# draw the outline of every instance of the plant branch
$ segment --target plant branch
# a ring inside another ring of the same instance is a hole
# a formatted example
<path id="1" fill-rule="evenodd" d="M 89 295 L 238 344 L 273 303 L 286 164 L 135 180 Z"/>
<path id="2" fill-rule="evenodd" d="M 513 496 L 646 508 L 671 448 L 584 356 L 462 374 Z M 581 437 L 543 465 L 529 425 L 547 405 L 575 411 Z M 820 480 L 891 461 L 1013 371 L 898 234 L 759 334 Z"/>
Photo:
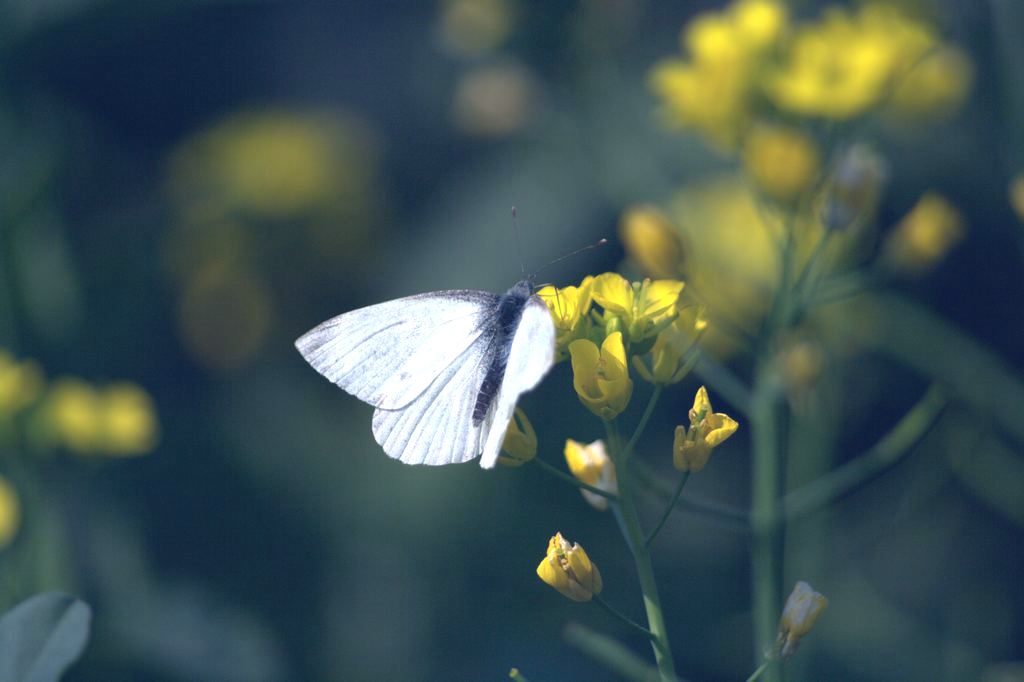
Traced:
<path id="1" fill-rule="evenodd" d="M 649 547 L 666 522 L 675 508 L 684 487 L 692 472 L 687 470 L 680 479 L 672 498 L 670 502 L 666 507 L 660 519 L 654 528 L 647 536 L 645 540 L 645 547 Z"/>
<path id="2" fill-rule="evenodd" d="M 540 458 L 536 457 L 531 461 L 537 463 L 541 468 L 544 471 L 575 487 L 588 491 L 606 498 L 612 501 L 618 501 L 618 495 L 580 481 L 571 475 L 562 471 Z"/>

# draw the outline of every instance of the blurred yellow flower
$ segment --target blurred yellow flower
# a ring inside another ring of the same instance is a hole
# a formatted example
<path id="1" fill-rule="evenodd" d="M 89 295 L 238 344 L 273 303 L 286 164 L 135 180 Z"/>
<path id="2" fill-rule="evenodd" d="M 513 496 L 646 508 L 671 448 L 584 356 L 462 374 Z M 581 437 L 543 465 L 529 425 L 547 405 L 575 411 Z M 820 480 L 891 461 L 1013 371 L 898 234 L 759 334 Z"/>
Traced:
<path id="1" fill-rule="evenodd" d="M 683 29 L 683 47 L 691 59 L 670 59 L 654 67 L 649 76 L 650 86 L 662 100 L 662 116 L 668 125 L 689 127 L 706 136 L 715 144 L 728 150 L 734 147 L 750 119 L 753 88 L 764 55 L 774 47 L 787 26 L 787 14 L 783 4 L 769 0 L 740 0 L 722 12 L 700 14 Z"/>
<path id="2" fill-rule="evenodd" d="M 97 454 L 119 456 L 146 454 L 155 447 L 158 431 L 156 413 L 150 396 L 138 386 L 123 381 L 100 390 L 79 379 L 65 378 L 54 383 L 47 397 L 47 417 L 48 423 L 58 442 L 76 453 L 87 455 Z"/>
<path id="3" fill-rule="evenodd" d="M 1017 175 L 1011 182 L 1009 189 L 1009 195 L 1010 203 L 1016 214 L 1019 219 L 1024 223 L 1024 175 Z"/>
<path id="4" fill-rule="evenodd" d="M 813 185 L 820 172 L 820 161 L 817 147 L 813 141 L 795 128 L 780 125 L 758 124 L 753 127 L 744 141 L 742 158 L 747 171 L 760 189 L 769 196 L 780 201 L 788 202 L 796 199 Z"/>
<path id="5" fill-rule="evenodd" d="M 445 0 L 442 6 L 439 29 L 442 45 L 454 54 L 466 56 L 475 56 L 497 48 L 508 36 L 512 28 L 514 16 L 513 7 L 509 0 Z"/>
<path id="6" fill-rule="evenodd" d="M 685 377 L 691 367 L 687 357 L 707 328 L 707 322 L 704 316 L 704 309 L 700 306 L 688 306 L 681 310 L 673 323 L 660 332 L 650 352 L 650 368 L 646 365 L 640 356 L 632 356 L 633 366 L 642 378 L 652 384 L 665 385 L 676 383 Z"/>
<path id="7" fill-rule="evenodd" d="M 853 15 L 841 7 L 830 7 L 819 22 L 805 26 L 794 36 L 786 59 L 779 71 L 765 81 L 766 94 L 782 109 L 798 115 L 844 120 L 858 116 L 882 103 L 898 80 L 937 43 L 931 28 L 906 16 L 898 8 L 870 2 Z"/>
<path id="8" fill-rule="evenodd" d="M 546 583 L 573 601 L 582 602 L 588 601 L 601 592 L 603 586 L 601 576 L 597 566 L 592 563 L 583 548 L 577 544 L 571 544 L 562 537 L 559 532 L 550 539 L 546 556 L 537 567 L 537 575 Z"/>
<path id="9" fill-rule="evenodd" d="M 960 212 L 941 196 L 933 192 L 927 192 L 886 238 L 882 254 L 883 261 L 891 270 L 912 275 L 922 275 L 937 264 L 965 235 L 966 230 Z"/>
<path id="10" fill-rule="evenodd" d="M 671 278 L 679 275 L 682 256 L 682 248 L 677 230 L 661 210 L 651 205 L 637 205 L 629 208 L 623 215 L 620 222 L 619 233 L 628 255 L 640 268 L 645 274 L 661 278 Z"/>
<path id="11" fill-rule="evenodd" d="M 69 449 L 81 453 L 93 453 L 100 447 L 103 427 L 103 414 L 100 397 L 96 389 L 82 380 L 73 378 L 62 378 L 54 382 L 47 397 L 49 423 L 60 443 Z"/>
<path id="12" fill-rule="evenodd" d="M 944 46 L 927 54 L 903 76 L 898 81 L 887 103 L 887 108 L 899 117 L 913 119 L 929 116 L 946 116 L 958 110 L 968 95 L 973 81 L 973 64 L 966 52 L 954 46 Z"/>
<path id="13" fill-rule="evenodd" d="M 629 376 L 625 348 L 621 332 L 614 332 L 605 339 L 600 349 L 589 339 L 580 339 L 572 342 L 569 346 L 575 389 L 582 403 L 595 414 L 604 420 L 612 420 L 626 408 L 632 393 L 633 385 Z"/>
<path id="14" fill-rule="evenodd" d="M 681 471 L 699 472 L 705 467 L 713 449 L 730 437 L 738 429 L 738 423 L 724 413 L 714 413 L 705 387 L 701 386 L 695 396 L 693 406 L 689 412 L 690 425 L 688 429 L 682 426 L 676 426 L 673 453 L 673 461 L 675 468 Z"/>
<path id="15" fill-rule="evenodd" d="M 622 330 L 630 343 L 635 343 L 654 337 L 676 317 L 679 296 L 684 287 L 683 281 L 667 279 L 631 283 L 616 273 L 604 273 L 594 279 L 592 291 L 593 299 L 605 310 L 602 319 L 608 332 Z"/>
<path id="16" fill-rule="evenodd" d="M 545 302 L 551 311 L 556 330 L 556 344 L 557 356 L 560 361 L 566 357 L 569 344 L 577 339 L 586 337 L 590 323 L 589 311 L 591 306 L 593 277 L 587 276 L 578 287 L 570 286 L 558 289 L 549 285 L 540 289 L 537 293 Z"/>
<path id="17" fill-rule="evenodd" d="M 186 140 L 173 154 L 169 168 L 170 190 L 195 220 L 205 223 L 235 214 L 273 220 L 290 220 L 313 215 L 338 215 L 347 217 L 365 205 L 367 188 L 374 174 L 372 155 L 368 152 L 367 135 L 357 124 L 335 115 L 281 110 L 262 110 L 235 114 L 209 129 Z"/>
<path id="18" fill-rule="evenodd" d="M 806 582 L 798 581 L 788 598 L 779 622 L 778 635 L 775 645 L 775 655 L 784 659 L 792 655 L 796 650 L 802 637 L 808 633 L 828 604 L 827 598 L 817 592 Z"/>
<path id="19" fill-rule="evenodd" d="M 145 454 L 155 447 L 159 432 L 154 403 L 150 395 L 137 385 L 125 382 L 109 385 L 102 393 L 104 431 L 103 448 L 108 454 L 123 456 Z"/>
<path id="20" fill-rule="evenodd" d="M 16 491 L 5 477 L 0 476 L 0 551 L 10 544 L 17 534 L 21 523 L 21 505 Z"/>
<path id="21" fill-rule="evenodd" d="M 8 418 L 30 405 L 38 398 L 42 391 L 44 383 L 42 371 L 36 362 L 29 360 L 18 362 L 4 349 L 0 349 L 0 420 Z"/>
<path id="22" fill-rule="evenodd" d="M 537 90 L 532 74 L 523 66 L 511 63 L 477 67 L 461 76 L 456 86 L 452 104 L 452 119 L 457 128 L 469 135 L 495 138 L 509 135 L 520 130 L 528 123 L 536 108 L 537 100 Z"/>
<path id="23" fill-rule="evenodd" d="M 584 483 L 616 495 L 618 491 L 617 479 L 614 465 L 607 453 L 604 442 L 600 439 L 587 445 L 568 438 L 563 452 L 568 466 L 573 476 Z M 581 489 L 581 494 L 588 503 L 600 512 L 608 508 L 609 502 L 607 498 L 585 489 Z"/>
<path id="24" fill-rule="evenodd" d="M 498 463 L 511 467 L 517 467 L 533 459 L 536 455 L 538 443 L 537 436 L 523 409 L 516 408 L 505 435 L 502 447 L 502 453 L 498 458 Z"/>

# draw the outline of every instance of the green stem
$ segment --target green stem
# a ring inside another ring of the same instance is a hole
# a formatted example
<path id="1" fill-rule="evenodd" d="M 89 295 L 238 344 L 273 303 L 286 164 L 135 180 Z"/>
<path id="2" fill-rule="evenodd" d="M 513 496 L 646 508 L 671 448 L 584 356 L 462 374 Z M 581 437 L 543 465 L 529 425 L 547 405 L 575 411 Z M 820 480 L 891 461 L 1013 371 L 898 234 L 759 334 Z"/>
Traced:
<path id="1" fill-rule="evenodd" d="M 848 463 L 793 491 L 784 497 L 783 502 L 786 519 L 791 520 L 820 508 L 858 487 L 873 476 L 897 464 L 924 435 L 932 428 L 946 404 L 946 399 L 937 385 L 933 385 L 890 431 L 868 450 Z"/>
<path id="2" fill-rule="evenodd" d="M 585 483 L 566 473 L 558 469 L 540 458 L 535 457 L 532 461 L 537 463 L 542 470 L 578 488 L 588 491 L 606 498 L 612 501 L 618 501 L 618 496 L 613 493 L 609 492 Z"/>
<path id="3" fill-rule="evenodd" d="M 752 481 L 752 575 L 754 646 L 755 660 L 760 660 L 774 639 L 777 619 L 781 609 L 782 559 L 782 519 L 780 497 L 782 478 L 778 425 L 778 390 L 774 376 L 768 367 L 770 360 L 762 358 L 756 371 L 752 406 L 751 427 L 753 446 Z M 769 668 L 766 679 L 777 680 L 779 676 Z"/>
<path id="4" fill-rule="evenodd" d="M 648 682 L 659 677 L 659 673 L 616 640 L 593 631 L 577 623 L 571 623 L 566 626 L 563 636 L 565 641 L 616 673 L 620 679 Z"/>
<path id="5" fill-rule="evenodd" d="M 750 524 L 750 515 L 747 510 L 722 503 L 701 499 L 691 495 L 678 502 L 679 506 L 693 512 L 699 513 L 726 524 L 735 530 L 748 532 Z M 638 482 L 667 501 L 672 497 L 674 491 L 667 483 L 660 474 L 643 461 L 633 461 L 630 468 L 636 475 Z"/>
<path id="6" fill-rule="evenodd" d="M 631 628 L 643 634 L 647 639 L 656 639 L 652 632 L 637 623 L 615 609 L 598 595 L 594 593 L 593 601 L 603 608 L 608 613 Z"/>
<path id="7" fill-rule="evenodd" d="M 692 471 L 686 471 L 682 476 L 678 484 L 670 502 L 666 507 L 661 518 L 654 528 L 647 536 L 645 540 L 645 547 L 649 547 L 666 522 L 675 508 L 685 485 L 691 475 Z"/>
<path id="8" fill-rule="evenodd" d="M 619 501 L 616 506 L 621 516 L 622 523 L 634 560 L 642 593 L 650 631 L 653 635 L 652 645 L 658 669 L 663 681 L 675 679 L 675 669 L 650 555 L 647 548 L 644 544 L 645 536 L 642 530 L 632 492 L 632 482 L 616 422 L 605 422 L 609 440 L 611 455 L 619 477 Z"/>
<path id="9" fill-rule="evenodd" d="M 754 682 L 759 679 L 769 666 L 770 662 L 766 660 L 747 678 L 747 682 Z"/>
<path id="10" fill-rule="evenodd" d="M 641 418 L 634 432 L 622 453 L 622 457 L 624 461 L 628 461 L 634 450 L 635 446 L 646 427 L 651 417 L 663 390 L 663 386 L 659 385 L 655 385 Z"/>

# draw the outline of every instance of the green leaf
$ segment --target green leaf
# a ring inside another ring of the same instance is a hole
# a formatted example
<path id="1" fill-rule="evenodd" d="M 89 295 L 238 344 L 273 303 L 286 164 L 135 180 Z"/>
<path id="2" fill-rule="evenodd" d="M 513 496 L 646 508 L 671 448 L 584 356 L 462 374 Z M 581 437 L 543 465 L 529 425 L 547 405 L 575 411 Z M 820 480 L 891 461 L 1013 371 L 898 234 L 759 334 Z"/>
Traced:
<path id="1" fill-rule="evenodd" d="M 56 592 L 48 592 L 29 598 L 0 617 L 0 680 L 17 680 L 21 682 L 57 682 L 67 668 L 78 659 L 85 647 L 89 635 L 91 610 L 87 604 L 71 596 Z"/>

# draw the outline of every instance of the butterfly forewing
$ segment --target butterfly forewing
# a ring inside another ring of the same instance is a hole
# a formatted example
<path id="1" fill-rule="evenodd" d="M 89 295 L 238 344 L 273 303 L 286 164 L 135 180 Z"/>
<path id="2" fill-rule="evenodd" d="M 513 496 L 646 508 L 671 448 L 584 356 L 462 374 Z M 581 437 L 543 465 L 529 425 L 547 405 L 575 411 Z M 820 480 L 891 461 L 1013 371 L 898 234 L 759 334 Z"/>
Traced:
<path id="1" fill-rule="evenodd" d="M 481 447 L 481 467 L 490 468 L 494 466 L 501 448 L 508 425 L 520 396 L 536 387 L 553 365 L 555 352 L 555 329 L 548 307 L 538 295 L 530 296 L 524 308 L 510 348 L 503 379 L 490 413 L 484 423 Z"/>
<path id="2" fill-rule="evenodd" d="M 362 308 L 328 320 L 298 339 L 296 346 L 305 359 L 319 372 L 350 394 L 378 408 L 393 410 L 407 406 L 423 393 L 441 373 L 460 357 L 488 329 L 498 296 L 487 292 L 468 290 L 450 290 L 417 295 Z"/>

